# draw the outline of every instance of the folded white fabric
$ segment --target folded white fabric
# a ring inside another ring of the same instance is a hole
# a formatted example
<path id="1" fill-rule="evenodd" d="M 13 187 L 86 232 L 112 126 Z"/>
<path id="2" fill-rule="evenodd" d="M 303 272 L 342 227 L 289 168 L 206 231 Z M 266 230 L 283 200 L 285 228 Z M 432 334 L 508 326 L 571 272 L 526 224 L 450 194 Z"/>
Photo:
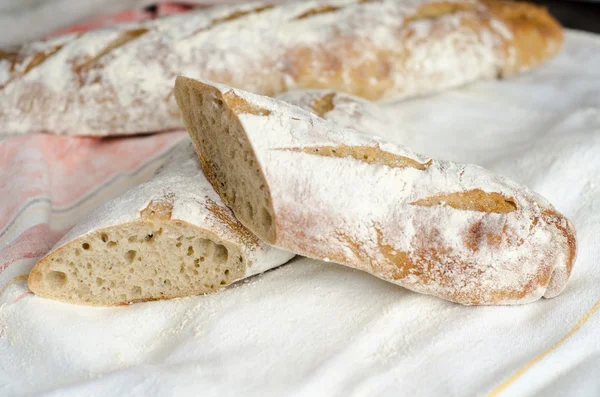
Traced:
<path id="1" fill-rule="evenodd" d="M 217 294 L 114 308 L 91 308 L 68 305 L 29 295 L 24 282 L 11 283 L 0 297 L 0 396 L 38 395 L 49 396 L 107 395 L 134 396 L 197 395 L 208 396 L 386 396 L 390 395 L 443 396 L 485 395 L 526 396 L 596 395 L 600 387 L 600 345 L 597 333 L 600 322 L 600 271 L 598 267 L 600 216 L 600 37 L 569 31 L 562 55 L 534 72 L 509 81 L 483 82 L 440 95 L 387 105 L 383 110 L 394 120 L 396 134 L 385 136 L 434 157 L 461 162 L 474 162 L 523 183 L 544 195 L 575 223 L 581 248 L 570 283 L 560 297 L 516 307 L 465 307 L 410 292 L 360 272 L 329 263 L 300 259 Z"/>

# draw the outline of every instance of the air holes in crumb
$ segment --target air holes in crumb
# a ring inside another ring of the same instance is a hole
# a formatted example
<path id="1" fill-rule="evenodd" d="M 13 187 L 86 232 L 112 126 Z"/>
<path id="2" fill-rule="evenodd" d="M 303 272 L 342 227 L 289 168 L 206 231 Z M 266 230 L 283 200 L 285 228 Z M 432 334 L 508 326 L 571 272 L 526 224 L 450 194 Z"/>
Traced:
<path id="1" fill-rule="evenodd" d="M 226 269 L 224 272 L 224 273 L 226 276 L 229 275 L 230 272 L 229 269 Z"/>
<path id="2" fill-rule="evenodd" d="M 87 269 L 92 269 L 92 266 L 89 262 L 87 265 Z"/>
<path id="3" fill-rule="evenodd" d="M 128 239 L 128 240 L 130 243 L 138 241 L 137 240 L 137 236 L 130 236 Z"/>
<path id="4" fill-rule="evenodd" d="M 142 294 L 142 290 L 140 286 L 135 286 L 132 288 L 132 292 L 135 297 L 140 297 Z"/>
<path id="5" fill-rule="evenodd" d="M 98 286 L 102 286 L 103 282 L 104 284 L 104 279 L 97 277 L 96 279 L 96 283 Z"/>
<path id="6" fill-rule="evenodd" d="M 182 243 L 180 242 L 179 241 L 176 245 L 176 247 L 179 247 L 177 248 L 181 247 Z"/>
<path id="7" fill-rule="evenodd" d="M 81 253 L 82 252 L 78 249 L 76 249 L 75 252 L 75 256 L 79 256 Z"/>
<path id="8" fill-rule="evenodd" d="M 145 237 L 145 241 L 149 242 L 150 241 L 152 240 L 153 236 L 153 234 L 149 234 Z"/>
<path id="9" fill-rule="evenodd" d="M 53 271 L 48 274 L 47 279 L 48 282 L 51 286 L 51 288 L 61 288 L 65 286 L 67 282 L 67 275 L 63 272 L 57 271 Z"/>
<path id="10" fill-rule="evenodd" d="M 189 246 L 187 252 L 187 256 L 192 256 L 194 254 L 194 250 L 192 246 Z"/>
<path id="11" fill-rule="evenodd" d="M 227 248 L 226 248 L 222 245 L 216 245 L 215 250 L 213 255 L 213 259 L 217 264 L 221 264 L 226 262 L 228 258 L 228 253 Z"/>
<path id="12" fill-rule="evenodd" d="M 101 240 L 106 243 L 108 240 L 108 235 L 106 233 L 102 233 L 101 236 Z"/>
<path id="13" fill-rule="evenodd" d="M 199 259 L 197 257 L 194 261 L 194 265 L 196 268 L 200 267 L 199 263 Z"/>
<path id="14" fill-rule="evenodd" d="M 85 250 L 89 250 L 90 248 L 90 244 L 86 242 L 87 243 L 83 243 L 82 246 L 82 248 Z"/>
<path id="15" fill-rule="evenodd" d="M 226 281 L 225 280 L 221 280 L 220 285 L 225 285 L 226 283 Z"/>
<path id="16" fill-rule="evenodd" d="M 132 263 L 134 260 L 136 256 L 137 252 L 134 250 L 130 250 L 126 253 L 126 257 L 129 263 Z"/>
<path id="17" fill-rule="evenodd" d="M 109 248 L 114 246 L 118 244 L 114 241 L 109 241 L 107 244 L 107 245 Z"/>
<path id="18" fill-rule="evenodd" d="M 163 284 L 169 286 L 171 286 L 171 281 L 169 280 L 164 280 Z"/>

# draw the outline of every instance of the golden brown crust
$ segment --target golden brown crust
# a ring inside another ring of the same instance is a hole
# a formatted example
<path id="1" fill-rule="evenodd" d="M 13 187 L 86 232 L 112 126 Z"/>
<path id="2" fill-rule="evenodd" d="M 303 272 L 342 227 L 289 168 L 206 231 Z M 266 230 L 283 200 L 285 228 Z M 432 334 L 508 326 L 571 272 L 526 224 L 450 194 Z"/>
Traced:
<path id="1" fill-rule="evenodd" d="M 413 16 L 409 17 L 404 20 L 405 25 L 415 21 L 436 18 L 457 13 L 463 11 L 476 10 L 476 3 L 458 3 L 436 2 L 431 3 L 425 4 L 418 8 L 417 12 Z"/>
<path id="2" fill-rule="evenodd" d="M 110 43 L 93 57 L 90 58 L 81 63 L 78 64 L 73 67 L 73 71 L 77 74 L 79 74 L 90 68 L 94 66 L 94 63 L 107 54 L 112 51 L 122 46 L 128 42 L 138 38 L 150 30 L 146 28 L 139 28 L 125 31 L 118 37 Z"/>
<path id="3" fill-rule="evenodd" d="M 211 28 L 217 24 L 234 20 L 249 14 L 254 14 L 262 12 L 270 9 L 274 7 L 274 5 L 266 5 L 264 6 L 260 6 L 256 8 L 250 10 L 244 11 L 236 11 L 224 17 L 220 18 L 216 18 L 211 21 Z"/>
<path id="4" fill-rule="evenodd" d="M 174 198 L 173 195 L 169 195 L 162 200 L 152 200 L 144 210 L 140 211 L 140 217 L 145 220 L 151 220 L 155 219 L 160 220 L 170 220 L 172 215 Z"/>
<path id="5" fill-rule="evenodd" d="M 506 213 L 516 211 L 517 207 L 514 199 L 505 197 L 495 192 L 488 193 L 478 189 L 474 189 L 468 191 L 438 195 L 421 199 L 411 203 L 412 205 L 423 206 L 445 205 L 457 209 L 483 212 L 490 213 Z"/>
<path id="6" fill-rule="evenodd" d="M 223 93 L 223 98 L 227 104 L 236 114 L 246 113 L 261 116 L 268 116 L 271 112 L 270 110 L 261 108 L 257 106 L 251 104 L 235 94 L 232 90 L 224 94 Z"/>
<path id="7" fill-rule="evenodd" d="M 340 7 L 329 5 L 322 5 L 320 6 L 315 8 L 307 11 L 303 13 L 296 17 L 294 19 L 299 20 L 307 18 L 316 15 L 332 12 L 336 11 L 340 9 Z"/>
<path id="8" fill-rule="evenodd" d="M 321 97 L 317 98 L 313 101 L 311 106 L 313 113 L 317 114 L 318 116 L 324 118 L 325 114 L 334 109 L 334 105 L 333 100 L 336 94 L 335 92 L 331 92 L 326 94 Z"/>
<path id="9" fill-rule="evenodd" d="M 37 52 L 32 57 L 28 59 L 27 63 L 25 64 L 19 59 L 21 55 L 19 52 L 8 52 L 0 50 L 0 60 L 4 59 L 10 61 L 10 72 L 14 74 L 4 85 L 0 85 L 0 89 L 3 89 L 5 85 L 16 79 L 24 76 L 36 67 L 40 65 L 49 58 L 60 50 L 64 45 L 57 45 L 48 48 L 44 51 Z M 16 71 L 18 66 L 21 66 L 20 70 Z"/>
<path id="10" fill-rule="evenodd" d="M 367 146 L 358 146 L 338 145 L 336 146 L 324 146 L 312 147 L 290 148 L 280 149 L 283 150 L 297 152 L 303 152 L 308 154 L 329 157 L 344 158 L 348 157 L 369 164 L 384 165 L 391 168 L 402 168 L 409 167 L 424 171 L 432 162 L 421 163 L 410 158 L 393 154 L 382 150 L 377 146 L 373 147 Z"/>
<path id="11" fill-rule="evenodd" d="M 551 16 L 545 8 L 524 2 L 493 0 L 483 0 L 493 14 L 507 25 L 512 34 L 512 38 L 506 41 L 506 45 L 515 49 L 515 61 L 503 66 L 502 75 L 508 75 L 517 73 L 523 69 L 536 66 L 557 53 L 561 46 L 563 39 L 562 27 L 556 19 Z"/>

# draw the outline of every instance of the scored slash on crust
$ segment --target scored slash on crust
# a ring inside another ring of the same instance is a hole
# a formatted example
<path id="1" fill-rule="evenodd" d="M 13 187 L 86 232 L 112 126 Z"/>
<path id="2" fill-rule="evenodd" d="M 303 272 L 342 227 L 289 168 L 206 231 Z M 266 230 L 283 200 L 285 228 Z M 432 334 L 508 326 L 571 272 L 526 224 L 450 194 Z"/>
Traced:
<path id="1" fill-rule="evenodd" d="M 327 157 L 346 158 L 351 158 L 369 164 L 385 165 L 391 168 L 404 168 L 408 167 L 420 170 L 425 170 L 432 164 L 431 160 L 425 163 L 421 163 L 408 157 L 397 155 L 381 150 L 378 145 L 373 147 L 367 146 L 358 146 L 339 145 L 335 146 L 322 146 L 291 148 L 274 148 L 269 150 L 278 150 L 294 152 L 301 152 L 309 154 Z"/>

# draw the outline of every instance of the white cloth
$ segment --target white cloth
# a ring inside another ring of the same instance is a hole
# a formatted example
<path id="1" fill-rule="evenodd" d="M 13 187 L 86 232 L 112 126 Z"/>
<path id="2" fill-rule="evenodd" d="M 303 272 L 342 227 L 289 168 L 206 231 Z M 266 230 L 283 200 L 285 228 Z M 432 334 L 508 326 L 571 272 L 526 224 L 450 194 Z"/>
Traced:
<path id="1" fill-rule="evenodd" d="M 565 48 L 557 58 L 532 73 L 504 81 L 479 83 L 443 94 L 386 105 L 397 122 L 393 129 L 381 133 L 427 155 L 463 162 L 475 162 L 524 183 L 545 196 L 573 221 L 578 231 L 579 254 L 569 286 L 558 298 L 514 307 L 465 307 L 413 293 L 364 273 L 329 263 L 301 259 L 213 295 L 113 308 L 88 308 L 59 303 L 29 295 L 24 282 L 12 283 L 0 297 L 0 396 L 170 396 L 174 395 L 229 396 L 470 396 L 498 392 L 505 396 L 600 396 L 600 312 L 600 270 L 598 266 L 600 219 L 600 37 L 571 31 L 567 33 Z"/>

